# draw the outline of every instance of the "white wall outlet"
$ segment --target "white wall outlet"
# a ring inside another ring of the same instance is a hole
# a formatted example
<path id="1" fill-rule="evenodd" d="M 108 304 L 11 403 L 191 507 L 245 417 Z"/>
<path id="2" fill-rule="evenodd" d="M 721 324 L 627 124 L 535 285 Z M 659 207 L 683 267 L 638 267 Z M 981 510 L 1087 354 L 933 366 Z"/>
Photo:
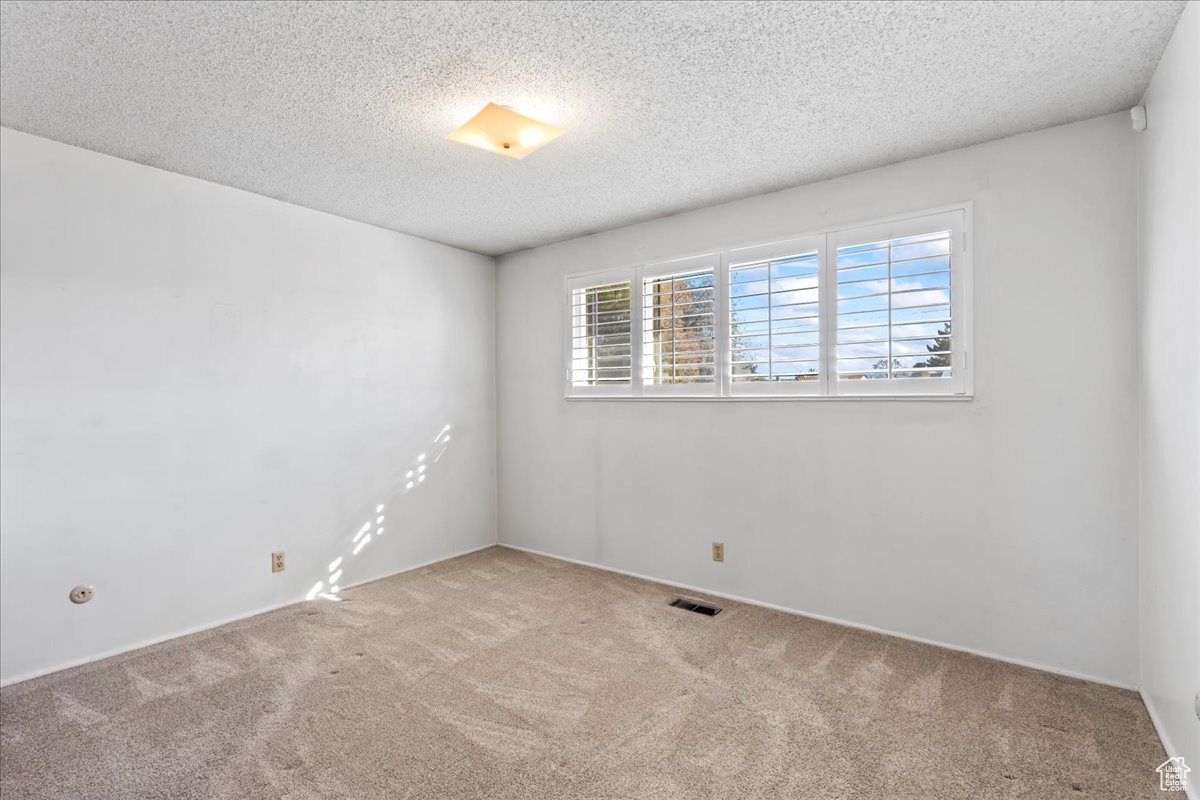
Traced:
<path id="1" fill-rule="evenodd" d="M 69 597 L 72 603 L 81 604 L 88 602 L 94 595 L 94 590 L 92 586 L 86 585 L 78 585 L 71 590 Z"/>
<path id="2" fill-rule="evenodd" d="M 724 562 L 724 543 L 712 542 L 712 560 L 716 562 Z"/>
<path id="3" fill-rule="evenodd" d="M 272 553 L 271 564 L 271 571 L 274 573 L 283 571 L 285 568 L 285 564 L 284 551 L 275 551 Z"/>

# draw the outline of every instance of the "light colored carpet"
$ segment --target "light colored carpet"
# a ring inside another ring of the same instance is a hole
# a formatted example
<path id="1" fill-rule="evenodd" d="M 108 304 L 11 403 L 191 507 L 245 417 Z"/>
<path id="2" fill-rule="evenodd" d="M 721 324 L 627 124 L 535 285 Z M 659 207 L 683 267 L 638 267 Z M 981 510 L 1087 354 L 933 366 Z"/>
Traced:
<path id="1" fill-rule="evenodd" d="M 663 586 L 505 549 L 494 548 L 345 591 L 343 602 L 313 601 L 0 690 L 0 793 L 5 798 L 430 798 L 638 798 L 739 800 L 743 798 L 1133 798 L 1159 795 L 1154 768 L 1166 758 L 1138 695 L 929 646 L 724 601 L 725 611 L 713 619 L 666 606 L 675 593 Z"/>

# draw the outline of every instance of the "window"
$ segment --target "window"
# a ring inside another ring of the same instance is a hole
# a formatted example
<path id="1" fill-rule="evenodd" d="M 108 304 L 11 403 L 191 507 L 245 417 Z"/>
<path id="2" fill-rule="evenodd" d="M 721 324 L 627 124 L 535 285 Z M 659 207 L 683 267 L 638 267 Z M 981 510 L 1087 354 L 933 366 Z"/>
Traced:
<path id="1" fill-rule="evenodd" d="M 633 357 L 631 284 L 628 280 L 580 286 L 572 291 L 571 378 L 572 385 L 577 388 L 608 389 L 631 385 Z"/>
<path id="2" fill-rule="evenodd" d="M 820 285 L 824 238 L 809 238 L 769 245 L 743 248 L 729 252 L 726 259 L 729 291 L 729 395 L 770 394 L 820 394 L 822 386 L 821 320 Z"/>
<path id="3" fill-rule="evenodd" d="M 602 395 L 636 397 L 680 395 L 727 397 L 764 395 L 827 397 L 884 396 L 969 396 L 969 320 L 970 274 L 966 238 L 970 207 L 964 206 L 910 218 L 569 279 L 570 343 L 567 396 Z"/>
<path id="4" fill-rule="evenodd" d="M 835 321 L 830 327 L 836 337 L 836 373 L 835 390 L 840 395 L 873 394 L 924 394 L 969 395 L 966 378 L 969 278 L 965 249 L 966 209 L 838 232 L 829 235 L 837 293 Z"/>
<path id="5" fill-rule="evenodd" d="M 644 394 L 693 393 L 686 386 L 711 394 L 717 378 L 716 355 L 716 276 L 718 260 L 713 256 L 669 264 L 657 269 L 641 270 L 642 299 L 641 380 Z M 677 387 L 671 391 L 662 387 Z"/>
<path id="6" fill-rule="evenodd" d="M 950 230 L 915 236 L 837 248 L 837 360 L 839 380 L 939 377 L 951 376 L 951 319 Z"/>

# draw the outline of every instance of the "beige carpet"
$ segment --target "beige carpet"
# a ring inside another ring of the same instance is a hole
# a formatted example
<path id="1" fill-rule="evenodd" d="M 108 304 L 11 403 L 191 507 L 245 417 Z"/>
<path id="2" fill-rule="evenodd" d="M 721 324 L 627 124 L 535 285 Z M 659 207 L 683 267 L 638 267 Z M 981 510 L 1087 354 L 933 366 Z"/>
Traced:
<path id="1" fill-rule="evenodd" d="M 666 606 L 674 593 L 666 587 L 497 547 L 346 591 L 343 602 L 314 601 L 0 690 L 0 792 L 5 800 L 21 798 L 541 798 L 881 798 L 1126 798 L 1159 796 L 1154 769 L 1165 757 L 1138 695 L 928 646 L 732 603 L 713 619 Z"/>

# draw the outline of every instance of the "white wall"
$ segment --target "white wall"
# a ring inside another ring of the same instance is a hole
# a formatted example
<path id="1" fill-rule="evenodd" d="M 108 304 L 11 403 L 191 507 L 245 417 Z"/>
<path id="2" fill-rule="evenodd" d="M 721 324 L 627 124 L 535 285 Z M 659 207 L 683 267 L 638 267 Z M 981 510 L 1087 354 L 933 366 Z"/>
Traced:
<path id="1" fill-rule="evenodd" d="M 1200 368 L 1200 164 L 1200 5 L 1193 1 L 1187 5 L 1144 99 L 1150 126 L 1139 138 L 1142 350 L 1141 357 L 1141 691 L 1171 755 L 1182 755 L 1193 767 L 1192 784 L 1200 783 L 1200 726 L 1193 700 L 1200 688 Z"/>
<path id="2" fill-rule="evenodd" d="M 1078 123 L 560 243 L 502 258 L 498 268 L 499 516 L 502 542 L 1127 685 L 1137 684 L 1136 182 L 1133 133 L 1124 114 Z M 768 239 L 963 201 L 975 201 L 976 399 L 969 402 L 904 401 L 698 402 L 565 401 L 562 396 L 563 275 Z M 711 541 L 726 542 L 726 564 L 709 560 Z"/>
<path id="3" fill-rule="evenodd" d="M 341 555 L 344 586 L 495 542 L 494 267 L 488 258 L 4 129 L 0 146 L 2 407 L 0 473 L 0 676 L 6 682 L 302 598 Z M 408 493 L 399 481 L 423 451 L 432 461 L 435 435 L 451 423 L 451 440 L 419 489 Z M 384 503 L 385 533 L 352 557 L 352 536 Z M 68 603 L 68 590 L 79 582 L 95 585 L 96 598 L 82 607 Z M 272 575 L 268 556 L 275 549 L 286 550 L 287 571 Z"/>

